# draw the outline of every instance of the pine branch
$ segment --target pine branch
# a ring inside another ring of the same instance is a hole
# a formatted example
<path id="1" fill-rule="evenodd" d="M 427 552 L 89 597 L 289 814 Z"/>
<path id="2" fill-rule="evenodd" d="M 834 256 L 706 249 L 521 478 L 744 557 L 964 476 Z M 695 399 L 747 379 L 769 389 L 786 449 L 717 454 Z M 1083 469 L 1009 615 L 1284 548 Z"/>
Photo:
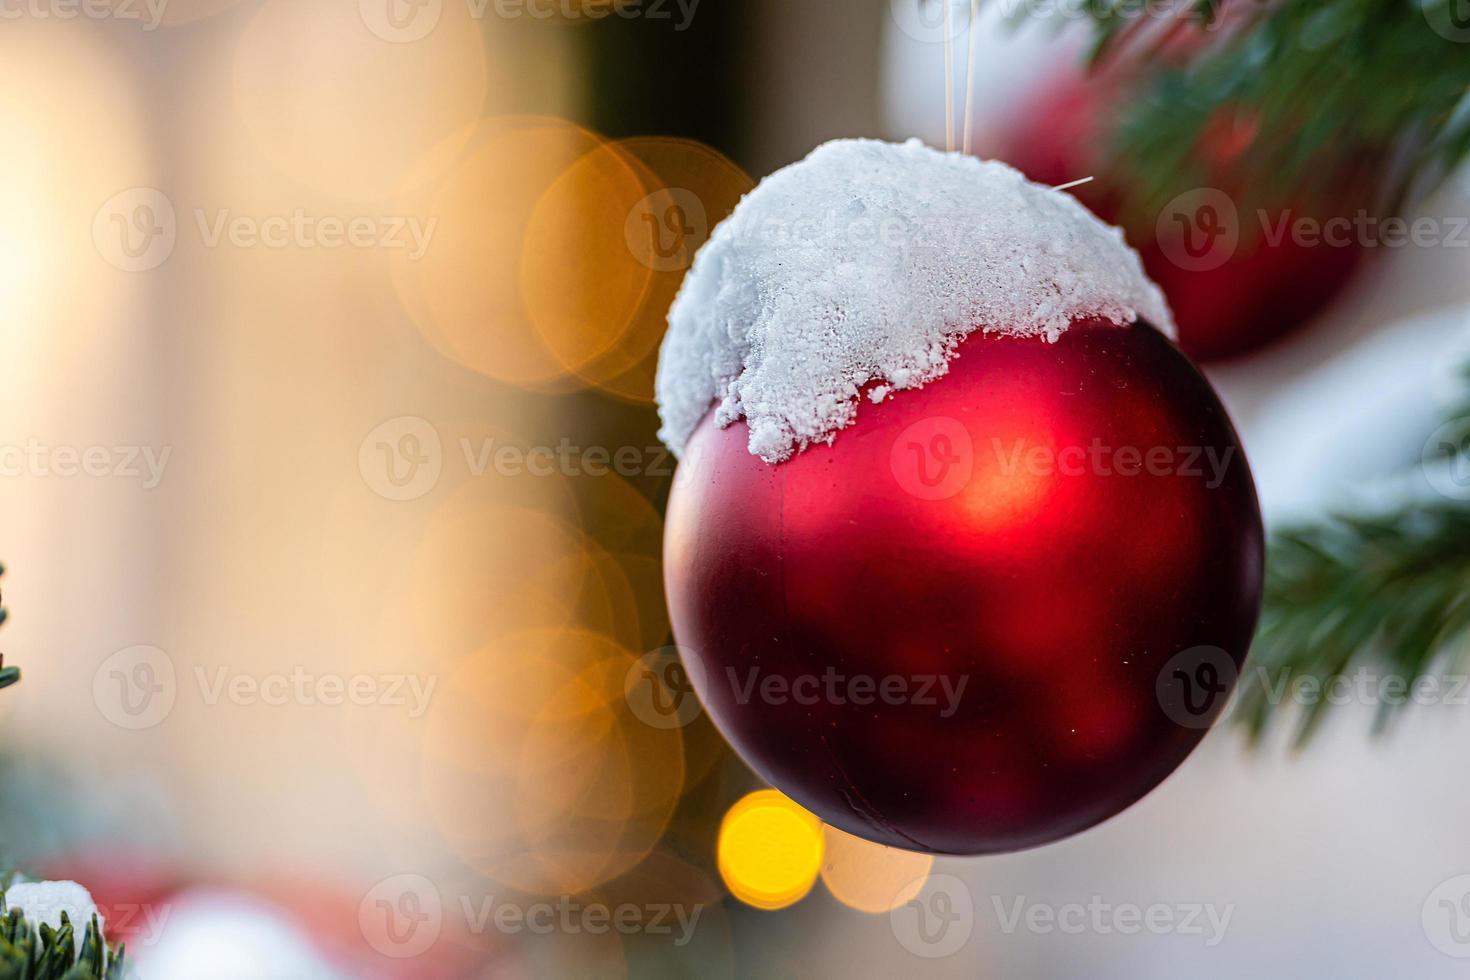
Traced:
<path id="1" fill-rule="evenodd" d="M 121 946 L 109 955 L 94 915 L 83 932 L 80 950 L 78 954 L 74 927 L 64 911 L 61 917 L 61 929 L 54 929 L 43 923 L 37 927 L 27 920 L 20 909 L 13 909 L 4 915 L 4 901 L 0 899 L 0 968 L 0 980 L 123 980 L 126 971 L 125 952 Z"/>
<path id="2" fill-rule="evenodd" d="M 1372 687 L 1365 688 L 1378 704 L 1377 729 L 1382 730 L 1407 703 L 1416 682 L 1463 668 L 1470 621 L 1470 505 L 1450 501 L 1409 507 L 1381 516 L 1334 517 L 1320 524 L 1276 533 L 1268 557 L 1265 609 L 1233 716 L 1257 740 L 1264 734 L 1284 700 L 1282 693 L 1307 678 L 1315 691 L 1352 690 L 1352 679 L 1359 671 L 1373 673 Z M 1320 696 L 1303 705 L 1297 740 L 1305 744 L 1323 721 L 1333 700 Z M 1402 696 L 1382 697 L 1384 678 L 1392 678 Z"/>
<path id="3" fill-rule="evenodd" d="M 1329 196 L 1361 177 L 1365 161 L 1379 182 L 1380 211 L 1397 211 L 1409 197 L 1430 191 L 1470 152 L 1470 26 L 1455 20 L 1455 0 L 1211 0 L 1181 4 L 1170 22 L 1146 17 L 1136 0 L 1091 0 L 1085 6 L 1097 26 L 1094 65 L 1132 57 L 1155 69 L 1121 111 L 1114 134 L 1113 156 L 1118 172 L 1129 174 L 1134 206 L 1153 210 L 1184 189 L 1212 184 L 1207 134 L 1224 120 L 1246 121 L 1258 134 L 1230 165 L 1238 194 L 1249 188 L 1263 208 L 1315 189 Z M 1188 43 L 1171 43 L 1184 33 Z"/>
<path id="4" fill-rule="evenodd" d="M 1265 606 L 1233 716 L 1257 741 L 1267 731 L 1292 684 L 1307 680 L 1318 693 L 1364 672 L 1377 671 L 1376 680 L 1393 679 L 1397 696 L 1388 699 L 1380 683 L 1366 689 L 1377 705 L 1375 731 L 1383 731 L 1414 697 L 1403 695 L 1428 681 L 1440 695 L 1452 694 L 1465 674 L 1470 634 L 1470 499 L 1447 499 L 1410 503 L 1378 515 L 1339 516 L 1273 534 L 1268 555 Z M 1461 394 L 1426 453 L 1426 467 L 1451 467 L 1461 472 L 1470 464 L 1470 365 L 1461 368 Z M 1320 696 L 1302 707 L 1297 744 L 1308 742 L 1324 718 L 1332 700 Z"/>

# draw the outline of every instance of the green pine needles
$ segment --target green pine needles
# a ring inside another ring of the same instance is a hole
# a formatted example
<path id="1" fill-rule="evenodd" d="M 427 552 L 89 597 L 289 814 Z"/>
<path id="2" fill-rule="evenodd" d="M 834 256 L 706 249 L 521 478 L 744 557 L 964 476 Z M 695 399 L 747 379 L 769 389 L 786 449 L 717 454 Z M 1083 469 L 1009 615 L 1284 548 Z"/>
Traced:
<path id="1" fill-rule="evenodd" d="M 1470 697 L 1463 670 L 1470 629 L 1470 503 L 1449 501 L 1409 506 L 1374 516 L 1335 516 L 1320 523 L 1276 532 L 1269 547 L 1265 608 L 1232 718 L 1259 740 L 1286 703 L 1299 706 L 1297 743 L 1307 742 L 1335 704 L 1356 700 L 1376 706 L 1376 728 L 1381 730 L 1406 707 L 1423 703 L 1453 703 Z"/>
<path id="2" fill-rule="evenodd" d="M 1268 549 L 1264 611 L 1232 717 L 1259 741 L 1286 703 L 1299 705 L 1297 743 L 1305 744 L 1342 697 L 1376 706 L 1375 730 L 1382 731 L 1409 705 L 1470 703 L 1470 492 L 1459 493 L 1470 469 L 1470 366 L 1460 369 L 1461 394 L 1424 455 L 1426 472 L 1438 468 L 1443 497 L 1414 499 L 1390 509 L 1367 514 L 1341 514 L 1274 533 Z"/>
<path id="3" fill-rule="evenodd" d="M 121 946 L 109 956 L 95 916 L 87 925 L 81 936 L 79 951 L 74 927 L 63 911 L 60 929 L 53 929 L 45 923 L 34 927 L 18 908 L 5 912 L 4 900 L 0 898 L 0 956 L 0 980 L 123 980 L 126 970 L 124 952 Z"/>
<path id="4" fill-rule="evenodd" d="M 1222 118 L 1249 119 L 1257 135 L 1230 168 L 1242 187 L 1263 194 L 1257 205 L 1273 206 L 1314 189 L 1330 196 L 1369 170 L 1379 179 L 1372 190 L 1382 212 L 1395 213 L 1409 200 L 1433 189 L 1470 151 L 1470 21 L 1459 0 L 1181 0 L 1165 5 L 1139 0 L 1085 0 L 1083 6 L 1097 27 L 1093 63 L 1145 61 L 1150 69 L 1141 91 L 1126 101 L 1114 132 L 1114 159 L 1135 187 L 1134 205 L 1152 211 L 1184 189 L 1212 184 L 1204 137 Z"/>

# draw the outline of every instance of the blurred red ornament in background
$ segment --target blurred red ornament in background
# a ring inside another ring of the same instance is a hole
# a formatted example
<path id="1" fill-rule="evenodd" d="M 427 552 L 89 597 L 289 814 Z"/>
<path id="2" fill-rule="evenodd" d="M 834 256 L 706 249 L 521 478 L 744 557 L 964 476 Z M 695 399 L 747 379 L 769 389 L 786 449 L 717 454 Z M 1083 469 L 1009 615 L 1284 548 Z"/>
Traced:
<path id="1" fill-rule="evenodd" d="M 863 406 L 832 445 L 815 444 L 774 467 L 749 453 L 744 422 L 721 429 L 707 416 L 686 446 L 670 501 L 665 541 L 666 579 L 674 630 L 693 683 L 716 724 L 755 772 L 825 821 L 853 834 L 900 848 L 958 854 L 1006 852 L 1043 844 L 1089 828 L 1139 800 L 1183 761 L 1220 713 L 1249 645 L 1262 596 L 1262 525 L 1254 484 L 1231 423 L 1206 379 L 1151 325 L 1074 324 L 1056 343 L 972 334 L 940 380 Z"/>
<path id="2" fill-rule="evenodd" d="M 108 943 L 126 943 L 128 958 L 143 976 L 177 977 L 180 968 L 201 977 L 222 963 L 232 967 L 231 977 L 306 975 L 297 964 L 305 960 L 324 977 L 350 976 L 362 980 L 447 980 L 468 976 L 475 965 L 492 956 L 499 966 L 506 956 L 505 944 L 487 943 L 452 916 L 425 917 L 426 942 L 416 947 L 412 919 L 396 923 L 375 917 L 398 909 L 374 909 L 378 899 L 413 897 L 400 880 L 429 882 L 416 876 L 398 876 L 363 894 L 330 878 L 287 874 L 255 874 L 242 878 L 201 873 L 160 852 L 100 849 L 57 856 L 40 869 L 46 878 L 76 881 L 86 887 L 105 922 Z M 240 946 L 248 946 L 264 934 L 278 942 L 277 948 L 252 949 L 248 960 L 240 958 Z M 221 949 L 218 940 L 240 934 L 236 948 Z"/>
<path id="3" fill-rule="evenodd" d="M 1330 217 L 1352 220 L 1366 194 L 1342 190 L 1327 215 L 1299 200 L 1294 207 L 1261 209 L 1250 206 L 1235 164 L 1258 133 L 1249 120 L 1223 120 L 1202 137 L 1199 154 L 1208 162 L 1210 188 L 1179 186 L 1180 195 L 1144 220 L 1124 208 L 1129 176 L 1108 170 L 1106 149 L 1111 122 L 1134 88 L 1123 73 L 1093 77 L 1069 71 L 1040 89 L 1033 100 L 1011 118 L 996 155 L 1037 182 L 1056 186 L 1091 176 L 1097 179 L 1069 191 L 1106 221 L 1123 225 L 1129 243 L 1140 251 L 1147 273 L 1163 290 L 1177 321 L 1180 346 L 1193 358 L 1206 362 L 1247 354 L 1295 330 L 1326 308 L 1349 285 L 1366 251 L 1361 241 L 1345 227 L 1330 241 L 1292 232 L 1292 225 L 1303 218 L 1317 228 Z"/>
<path id="4" fill-rule="evenodd" d="M 73 880 L 86 887 L 106 923 L 107 940 L 111 943 L 127 943 L 132 949 L 155 940 L 154 932 L 167 922 L 170 898 L 192 882 L 190 874 L 178 864 L 153 853 L 120 849 L 114 852 L 99 850 L 74 853 L 53 859 L 41 869 L 40 879 Z"/>

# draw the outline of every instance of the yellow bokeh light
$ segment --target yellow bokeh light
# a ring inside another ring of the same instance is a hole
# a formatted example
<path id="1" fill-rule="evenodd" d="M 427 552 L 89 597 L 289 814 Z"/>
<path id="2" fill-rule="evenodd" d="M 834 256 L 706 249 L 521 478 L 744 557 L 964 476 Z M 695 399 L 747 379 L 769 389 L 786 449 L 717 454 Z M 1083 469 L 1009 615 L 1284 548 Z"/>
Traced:
<path id="1" fill-rule="evenodd" d="M 563 361 L 582 381 L 627 401 L 652 403 L 658 348 L 666 330 L 668 312 L 697 251 L 755 183 L 747 173 L 716 150 L 690 139 L 647 137 L 621 140 L 613 146 L 636 164 L 651 191 L 623 221 L 628 247 L 655 275 L 639 312 L 616 345 L 593 361 L 580 364 Z"/>
<path id="2" fill-rule="evenodd" d="M 775 790 L 764 790 L 749 794 L 733 806 L 722 821 L 718 842 L 718 868 L 730 892 L 748 905 L 767 910 L 786 908 L 805 897 L 815 883 L 821 868 L 824 852 L 824 839 L 821 821 Z"/>
<path id="3" fill-rule="evenodd" d="M 579 629 L 524 634 L 504 639 L 461 662 L 443 683 L 426 716 L 422 761 L 423 789 L 430 814 L 445 844 L 477 871 L 507 886 L 531 894 L 577 894 L 628 872 L 648 855 L 665 832 L 683 788 L 684 758 L 680 731 L 654 729 L 634 715 L 623 694 L 623 681 L 637 659 L 610 639 Z"/>
<path id="4" fill-rule="evenodd" d="M 823 829 L 826 851 L 820 874 L 830 893 L 845 905 L 862 912 L 885 914 L 916 897 L 926 882 L 934 861 L 932 855 L 904 851 L 868 841 L 828 826 Z"/>
<path id="5" fill-rule="evenodd" d="M 557 629 L 571 623 L 589 571 L 589 560 L 582 532 L 553 514 L 503 503 L 481 485 L 465 484 L 431 515 L 415 559 L 415 573 L 409 596 L 426 638 L 442 647 L 471 653 L 491 638 L 531 630 Z"/>
<path id="6" fill-rule="evenodd" d="M 493 378 L 521 386 L 544 387 L 608 352 L 625 334 L 649 292 L 653 274 L 629 249 L 623 231 L 624 221 L 647 193 L 641 172 L 630 158 L 585 129 L 557 118 L 520 116 L 485 120 L 464 136 L 472 147 L 418 207 L 438 220 L 431 244 L 419 259 L 396 254 L 390 268 L 403 306 L 438 350 L 460 363 Z M 452 153 L 436 150 L 430 156 L 439 161 Z"/>

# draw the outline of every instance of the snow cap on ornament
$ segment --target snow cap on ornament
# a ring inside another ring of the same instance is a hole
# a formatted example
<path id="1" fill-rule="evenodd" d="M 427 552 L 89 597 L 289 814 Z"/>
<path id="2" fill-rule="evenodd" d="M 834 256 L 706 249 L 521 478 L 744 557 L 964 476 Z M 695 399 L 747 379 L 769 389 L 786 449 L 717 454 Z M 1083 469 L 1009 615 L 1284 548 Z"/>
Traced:
<path id="1" fill-rule="evenodd" d="M 973 332 L 1055 340 L 1075 321 L 1097 317 L 1123 326 L 1143 318 L 1172 337 L 1175 328 L 1165 300 L 1118 229 L 1102 222 L 1071 196 L 1028 181 L 1008 165 L 928 148 L 917 140 L 896 144 L 872 140 L 837 140 L 819 147 L 805 160 L 773 174 L 748 195 L 699 252 L 670 311 L 656 385 L 664 441 L 677 455 L 712 405 L 722 426 L 744 417 L 750 430 L 749 451 L 770 463 L 781 462 L 812 442 L 829 442 L 855 418 L 864 386 L 877 401 L 893 390 L 913 389 L 944 375 L 960 341 Z"/>

